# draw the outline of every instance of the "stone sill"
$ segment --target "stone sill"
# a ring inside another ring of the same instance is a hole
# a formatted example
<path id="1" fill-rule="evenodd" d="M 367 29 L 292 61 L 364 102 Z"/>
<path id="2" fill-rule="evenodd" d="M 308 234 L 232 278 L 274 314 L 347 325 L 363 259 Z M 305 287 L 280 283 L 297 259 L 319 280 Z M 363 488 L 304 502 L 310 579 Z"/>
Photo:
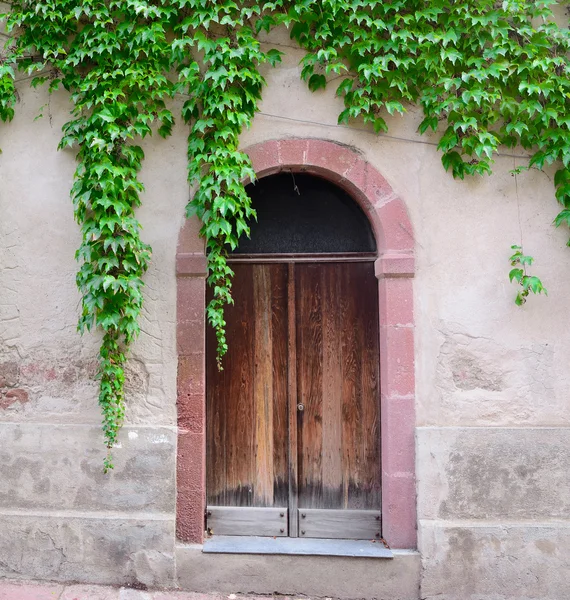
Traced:
<path id="1" fill-rule="evenodd" d="M 393 553 L 380 542 L 362 540 L 289 538 L 284 537 L 224 536 L 214 536 L 204 541 L 202 552 L 206 554 L 244 554 L 277 555 L 333 556 L 357 558 L 379 558 L 390 559 L 394 557 Z"/>

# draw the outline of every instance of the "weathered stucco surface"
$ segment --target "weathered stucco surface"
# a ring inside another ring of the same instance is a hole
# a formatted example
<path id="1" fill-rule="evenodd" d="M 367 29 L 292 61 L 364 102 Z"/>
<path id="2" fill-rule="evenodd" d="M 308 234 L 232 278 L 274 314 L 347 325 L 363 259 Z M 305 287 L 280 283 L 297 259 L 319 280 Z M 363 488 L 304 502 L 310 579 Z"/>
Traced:
<path id="1" fill-rule="evenodd" d="M 382 174 L 406 204 L 415 233 L 417 273 L 414 282 L 416 341 L 417 454 L 419 545 L 423 566 L 421 598 L 455 600 L 547 600 L 568 598 L 570 537 L 568 464 L 570 443 L 570 345 L 567 332 L 567 302 L 570 292 L 568 233 L 550 226 L 557 212 L 551 173 L 530 172 L 515 179 L 509 172 L 520 160 L 508 155 L 497 158 L 494 177 L 457 182 L 442 170 L 435 137 L 418 137 L 419 112 L 412 108 L 404 119 L 390 117 L 390 136 L 376 136 L 359 123 L 353 129 L 335 125 L 342 106 L 333 89 L 311 94 L 299 80 L 301 54 L 283 34 L 276 41 L 288 52 L 281 67 L 265 72 L 269 86 L 252 128 L 243 134 L 243 146 L 277 138 L 314 137 L 351 145 Z M 128 422 L 116 451 L 117 469 L 107 478 L 100 473 L 102 450 L 94 381 L 98 336 L 76 334 L 79 297 L 75 285 L 75 252 L 80 240 L 69 197 L 74 168 L 73 152 L 55 150 L 70 107 L 66 94 L 29 90 L 23 82 L 14 122 L 0 125 L 0 453 L 0 576 L 171 586 L 175 582 L 176 340 L 176 246 L 187 200 L 185 130 L 178 125 L 172 138 L 145 141 L 144 202 L 138 214 L 155 254 L 146 281 L 142 333 L 134 348 L 129 371 Z M 508 281 L 510 245 L 521 242 L 536 261 L 532 268 L 548 288 L 548 297 L 533 298 L 521 309 L 513 304 L 515 289 Z M 32 122 L 42 104 L 45 118 Z M 194 233 L 193 243 L 199 252 L 203 244 Z"/>
<path id="2" fill-rule="evenodd" d="M 227 595 L 239 590 L 259 594 L 271 594 L 277 591 L 294 596 L 325 597 L 335 597 L 349 599 L 374 598 L 380 600 L 418 600 L 421 565 L 418 553 L 413 551 L 400 551 L 390 560 L 312 556 L 279 556 L 216 554 L 202 553 L 199 545 L 179 545 L 176 554 L 180 586 L 200 592 L 216 592 Z"/>

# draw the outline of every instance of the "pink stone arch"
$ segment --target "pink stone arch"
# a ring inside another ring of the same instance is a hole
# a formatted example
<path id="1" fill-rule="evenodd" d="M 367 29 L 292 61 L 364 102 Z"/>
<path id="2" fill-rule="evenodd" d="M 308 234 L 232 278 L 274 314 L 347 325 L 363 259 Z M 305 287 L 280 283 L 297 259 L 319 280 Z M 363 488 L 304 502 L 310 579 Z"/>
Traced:
<path id="1" fill-rule="evenodd" d="M 304 172 L 321 176 L 346 190 L 361 207 L 371 222 L 377 240 L 378 256 L 375 266 L 379 284 L 382 464 L 382 498 L 383 536 L 392 548 L 413 549 L 417 544 L 414 429 L 415 418 L 414 329 L 413 307 L 414 243 L 413 233 L 405 205 L 378 171 L 353 148 L 329 141 L 316 139 L 289 139 L 267 141 L 245 149 L 259 178 L 283 171 Z M 204 321 L 205 259 L 192 222 L 188 220 L 180 235 L 177 258 L 178 292 L 178 350 L 179 354 L 178 415 L 179 435 L 178 458 L 177 534 L 180 539 L 198 543 L 202 542 L 205 504 L 205 360 Z M 188 339 L 193 339 L 192 347 L 188 347 Z"/>

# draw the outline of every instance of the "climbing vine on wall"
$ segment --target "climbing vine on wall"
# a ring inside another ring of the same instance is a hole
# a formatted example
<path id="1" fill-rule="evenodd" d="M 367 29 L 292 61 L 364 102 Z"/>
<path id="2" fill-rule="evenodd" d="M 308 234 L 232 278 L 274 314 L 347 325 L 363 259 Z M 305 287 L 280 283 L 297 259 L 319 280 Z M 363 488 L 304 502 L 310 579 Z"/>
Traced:
<path id="1" fill-rule="evenodd" d="M 521 246 L 514 245 L 510 247 L 514 251 L 509 260 L 512 268 L 509 274 L 509 278 L 511 282 L 515 281 L 521 288 L 518 292 L 515 298 L 515 303 L 520 306 L 526 302 L 530 292 L 537 294 L 543 293 L 547 295 L 547 291 L 538 277 L 527 274 L 527 267 L 531 265 L 534 261 L 533 257 L 524 254 Z"/>
<path id="2" fill-rule="evenodd" d="M 182 98 L 181 118 L 188 126 L 188 176 L 196 190 L 186 212 L 201 219 L 213 297 L 206 314 L 217 335 L 219 363 L 227 349 L 223 308 L 231 299 L 231 271 L 226 261 L 227 248 L 234 248 L 255 215 L 242 183 L 255 177 L 248 157 L 239 150 L 240 132 L 252 122 L 265 84 L 259 66 L 280 61 L 280 52 L 258 40 L 275 27 L 288 27 L 292 38 L 306 51 L 301 74 L 313 91 L 334 84 L 346 107 L 338 118 L 342 124 L 362 120 L 379 133 L 387 130 L 385 114 L 404 113 L 412 103 L 424 109 L 419 133 L 438 132 L 443 166 L 458 178 L 491 173 L 494 156 L 503 149 L 520 145 L 529 152 L 528 169 L 556 164 L 555 194 L 562 208 L 554 223 L 570 225 L 570 79 L 568 55 L 570 36 L 552 20 L 553 0 L 394 0 L 390 1 L 346 0 L 12 0 L 5 16 L 9 42 L 0 56 L 0 120 L 13 118 L 18 72 L 31 77 L 32 86 L 47 82 L 51 92 L 61 86 L 71 94 L 72 116 L 64 128 L 61 146 L 77 151 L 77 168 L 71 194 L 84 241 L 76 254 L 81 266 L 76 281 L 83 297 L 79 329 L 98 328 L 102 333 L 100 357 L 100 395 L 106 444 L 111 450 L 124 418 L 124 366 L 129 346 L 139 330 L 143 280 L 151 250 L 142 240 L 135 212 L 144 189 L 138 177 L 144 157 L 139 140 L 154 133 L 169 136 L 174 122 L 172 98 Z M 109 453 L 104 468 L 113 467 Z"/>

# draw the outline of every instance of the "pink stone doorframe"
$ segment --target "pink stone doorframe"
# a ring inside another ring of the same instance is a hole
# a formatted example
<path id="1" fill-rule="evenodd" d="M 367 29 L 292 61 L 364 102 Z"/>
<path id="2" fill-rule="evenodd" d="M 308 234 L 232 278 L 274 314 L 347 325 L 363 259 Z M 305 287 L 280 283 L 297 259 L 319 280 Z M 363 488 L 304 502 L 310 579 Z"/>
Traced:
<path id="1" fill-rule="evenodd" d="M 268 141 L 246 148 L 258 178 L 285 171 L 302 172 L 321 176 L 347 191 L 363 210 L 372 224 L 378 247 L 375 269 L 379 282 L 382 472 L 382 499 L 383 535 L 391 548 L 416 549 L 417 543 L 414 428 L 415 423 L 414 322 L 413 311 L 414 237 L 405 206 L 378 171 L 354 149 L 333 142 L 317 139 L 289 139 Z M 180 236 L 176 260 L 178 288 L 177 323 L 178 355 L 178 388 L 177 537 L 184 542 L 202 543 L 204 530 L 205 488 L 205 345 L 204 323 L 206 261 L 197 242 L 195 224 L 187 220 Z"/>

